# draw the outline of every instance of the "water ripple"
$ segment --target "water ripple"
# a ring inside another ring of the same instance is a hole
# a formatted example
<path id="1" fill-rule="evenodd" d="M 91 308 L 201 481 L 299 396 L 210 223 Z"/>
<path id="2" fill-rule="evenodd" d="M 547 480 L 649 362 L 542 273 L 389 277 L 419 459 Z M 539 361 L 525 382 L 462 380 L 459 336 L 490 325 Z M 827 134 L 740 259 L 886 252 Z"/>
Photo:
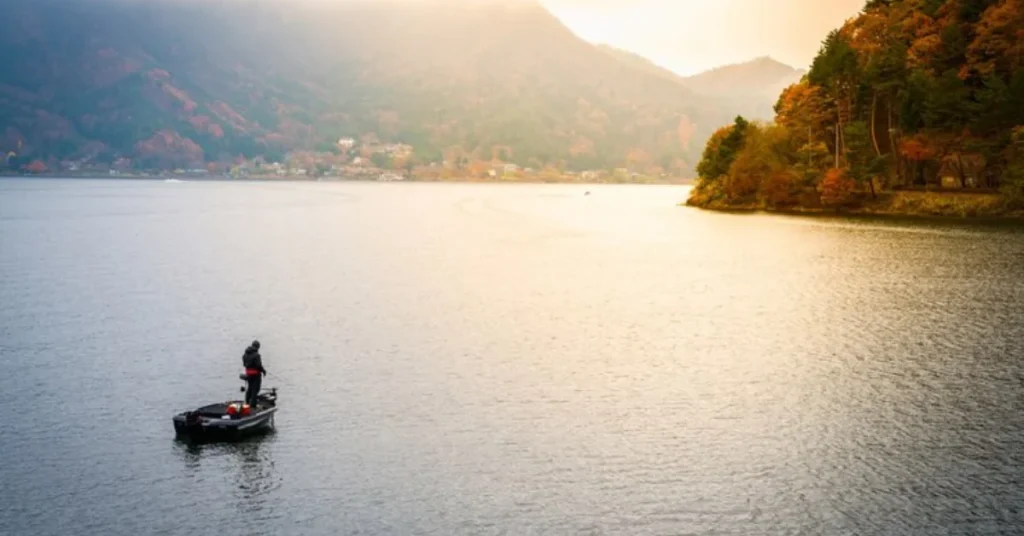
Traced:
<path id="1" fill-rule="evenodd" d="M 674 207 L 685 189 L 607 187 L 586 198 L 576 186 L 264 184 L 0 180 L 0 383 L 7 409 L 0 418 L 0 533 L 7 534 L 713 534 L 1008 534 L 1024 532 L 1024 448 L 1024 299 L 1024 231 L 1004 226 L 711 214 Z M 281 387 L 282 410 L 275 435 L 240 444 L 192 448 L 171 441 L 170 414 L 197 404 L 237 395 L 240 350 L 255 336 L 264 341 L 269 386 Z"/>

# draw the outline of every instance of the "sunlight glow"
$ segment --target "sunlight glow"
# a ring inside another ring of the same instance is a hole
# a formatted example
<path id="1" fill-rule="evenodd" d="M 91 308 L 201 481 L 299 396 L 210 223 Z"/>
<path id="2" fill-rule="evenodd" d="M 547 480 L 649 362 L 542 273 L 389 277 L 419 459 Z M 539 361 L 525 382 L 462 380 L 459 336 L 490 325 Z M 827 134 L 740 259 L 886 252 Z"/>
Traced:
<path id="1" fill-rule="evenodd" d="M 798 68 L 806 68 L 817 51 L 822 37 L 863 8 L 864 0 L 655 0 L 541 0 L 545 5 L 576 33 L 589 41 L 603 43 L 633 51 L 683 75 L 693 74 L 719 66 L 746 61 L 756 57 L 769 56 Z"/>

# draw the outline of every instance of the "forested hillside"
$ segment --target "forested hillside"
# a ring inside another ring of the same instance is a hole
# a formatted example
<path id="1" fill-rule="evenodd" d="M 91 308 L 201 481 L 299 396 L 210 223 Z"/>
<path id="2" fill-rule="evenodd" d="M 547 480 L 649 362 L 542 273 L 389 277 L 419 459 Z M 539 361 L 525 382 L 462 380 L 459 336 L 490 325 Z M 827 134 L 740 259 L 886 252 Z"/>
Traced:
<path id="1" fill-rule="evenodd" d="M 599 169 L 626 167 L 641 172 L 687 174 L 695 167 L 703 142 L 725 118 L 715 107 L 680 84 L 619 61 L 578 38 L 537 3 L 459 0 L 400 2 L 294 2 L 279 0 L 8 0 L 0 21 L 0 147 L 11 170 L 33 163 L 52 168 L 57 162 L 129 161 L 134 168 L 192 167 L 259 156 L 274 162 L 292 150 L 333 152 L 340 137 L 351 137 L 361 142 L 409 144 L 420 162 L 506 161 L 524 166 Z"/>
<path id="2" fill-rule="evenodd" d="M 701 205 L 756 204 L 779 207 L 805 205 L 841 206 L 863 202 L 891 189 L 956 189 L 974 191 L 999 191 L 1010 202 L 1024 197 L 1024 0 L 870 0 L 861 14 L 827 36 L 805 79 L 785 90 L 778 100 L 774 124 L 750 123 L 742 118 L 717 132 L 708 143 L 698 170 L 702 180 L 690 203 Z"/>

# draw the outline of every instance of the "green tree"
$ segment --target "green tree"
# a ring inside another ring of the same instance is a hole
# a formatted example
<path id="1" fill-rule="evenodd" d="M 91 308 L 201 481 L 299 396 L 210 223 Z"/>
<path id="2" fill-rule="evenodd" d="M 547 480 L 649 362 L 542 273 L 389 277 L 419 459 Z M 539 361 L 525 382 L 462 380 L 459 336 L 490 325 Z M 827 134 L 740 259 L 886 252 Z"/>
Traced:
<path id="1" fill-rule="evenodd" d="M 832 155 L 825 143 L 811 141 L 800 146 L 796 152 L 796 162 L 793 167 L 794 171 L 801 180 L 804 186 L 812 186 L 818 179 L 822 177 L 823 173 L 832 166 Z"/>
<path id="2" fill-rule="evenodd" d="M 844 125 L 851 120 L 855 112 L 857 88 L 862 78 L 859 67 L 857 52 L 839 30 L 834 30 L 826 38 L 818 55 L 814 60 L 808 76 L 810 82 L 825 89 L 829 103 L 834 111 L 834 116 L 837 124 L 835 140 L 830 142 L 835 144 L 835 150 L 841 154 L 844 143 Z"/>
<path id="3" fill-rule="evenodd" d="M 845 133 L 846 137 L 846 145 L 845 158 L 849 169 L 848 176 L 859 184 L 867 185 L 873 198 L 877 195 L 875 187 L 875 178 L 882 174 L 886 168 L 889 157 L 877 155 L 873 148 L 868 124 L 863 121 L 856 121 L 847 125 Z"/>
<path id="4" fill-rule="evenodd" d="M 267 162 L 274 163 L 281 163 L 286 160 L 286 156 L 284 151 L 279 148 L 267 148 L 263 153 L 264 158 Z"/>
<path id="5" fill-rule="evenodd" d="M 823 42 L 821 49 L 813 61 L 807 78 L 812 84 L 835 90 L 848 89 L 837 87 L 844 84 L 848 85 L 856 76 L 858 65 L 858 60 L 856 52 L 838 30 L 832 30 Z"/>
<path id="6" fill-rule="evenodd" d="M 383 169 L 387 169 L 391 167 L 391 157 L 385 153 L 381 152 L 379 153 L 375 153 L 371 155 L 371 162 L 377 167 Z"/>
<path id="7" fill-rule="evenodd" d="M 706 180 L 713 180 L 727 174 L 729 169 L 743 145 L 744 139 L 749 123 L 742 116 L 738 116 L 735 120 L 733 125 L 726 130 L 721 130 L 708 142 L 702 159 L 698 166 L 697 170 L 700 177 Z"/>
<path id="8" fill-rule="evenodd" d="M 1002 187 L 1003 191 L 1015 205 L 1024 205 L 1024 126 L 1014 128 L 1011 134 L 1011 142 L 1006 151 L 1007 157 L 1007 167 Z"/>

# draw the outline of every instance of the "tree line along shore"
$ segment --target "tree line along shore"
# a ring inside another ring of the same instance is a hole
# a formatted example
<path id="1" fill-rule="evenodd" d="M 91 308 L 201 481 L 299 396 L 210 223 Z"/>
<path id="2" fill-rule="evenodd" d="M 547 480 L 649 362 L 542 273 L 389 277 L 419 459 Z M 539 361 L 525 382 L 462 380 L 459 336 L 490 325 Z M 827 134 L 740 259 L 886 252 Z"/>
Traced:
<path id="1" fill-rule="evenodd" d="M 769 210 L 791 212 L 836 212 L 967 217 L 1024 217 L 1024 0 L 870 0 L 861 14 L 827 36 L 806 77 L 780 94 L 773 123 L 749 122 L 742 117 L 717 131 L 707 143 L 698 170 L 699 180 L 686 204 L 717 210 Z"/>

